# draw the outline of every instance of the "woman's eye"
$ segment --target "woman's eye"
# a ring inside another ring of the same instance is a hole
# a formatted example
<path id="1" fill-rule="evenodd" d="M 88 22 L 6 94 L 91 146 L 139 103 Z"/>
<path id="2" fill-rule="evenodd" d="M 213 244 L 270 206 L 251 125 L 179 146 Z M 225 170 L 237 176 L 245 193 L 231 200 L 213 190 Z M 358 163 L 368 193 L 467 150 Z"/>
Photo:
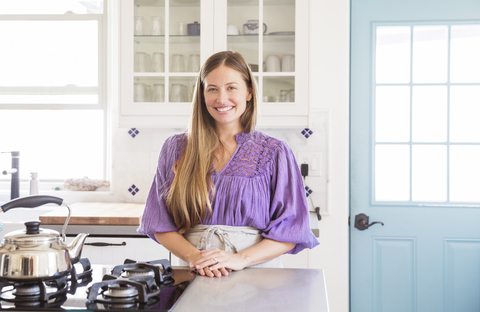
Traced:
<path id="1" fill-rule="evenodd" d="M 214 88 L 208 88 L 207 91 L 209 92 L 217 90 Z"/>
<path id="2" fill-rule="evenodd" d="M 235 90 L 236 88 L 232 86 L 231 87 L 230 85 L 229 90 Z"/>

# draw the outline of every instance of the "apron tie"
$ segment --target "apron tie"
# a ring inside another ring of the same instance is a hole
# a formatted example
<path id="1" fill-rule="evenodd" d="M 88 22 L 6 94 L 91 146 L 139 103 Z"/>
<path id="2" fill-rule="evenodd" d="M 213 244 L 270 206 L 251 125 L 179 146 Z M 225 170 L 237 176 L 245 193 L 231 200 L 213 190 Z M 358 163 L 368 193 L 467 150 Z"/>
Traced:
<path id="1" fill-rule="evenodd" d="M 231 249 L 231 253 L 238 253 L 237 249 L 230 239 L 228 233 L 225 232 L 217 226 L 212 226 L 203 231 L 200 240 L 197 245 L 197 249 L 204 250 L 212 249 L 211 244 L 213 236 L 216 235 L 223 244 L 223 250 L 228 251 L 227 247 Z"/>

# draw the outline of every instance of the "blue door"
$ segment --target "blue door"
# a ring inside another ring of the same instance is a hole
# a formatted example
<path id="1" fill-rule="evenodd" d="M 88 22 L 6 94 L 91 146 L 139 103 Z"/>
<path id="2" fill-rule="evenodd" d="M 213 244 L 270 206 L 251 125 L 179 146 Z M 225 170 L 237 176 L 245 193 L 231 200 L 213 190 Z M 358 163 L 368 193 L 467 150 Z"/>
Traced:
<path id="1" fill-rule="evenodd" d="M 351 105 L 350 218 L 351 312 L 413 312 L 461 312 L 480 311 L 480 0 L 351 0 Z"/>

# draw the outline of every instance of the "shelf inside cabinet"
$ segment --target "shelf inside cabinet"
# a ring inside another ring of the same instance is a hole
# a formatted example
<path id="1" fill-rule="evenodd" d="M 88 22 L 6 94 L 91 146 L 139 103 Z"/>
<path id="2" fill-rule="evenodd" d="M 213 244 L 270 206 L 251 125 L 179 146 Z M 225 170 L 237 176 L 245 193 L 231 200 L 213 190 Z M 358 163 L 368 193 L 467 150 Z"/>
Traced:
<path id="1" fill-rule="evenodd" d="M 135 5 L 138 6 L 164 6 L 165 4 L 165 0 L 135 0 Z M 170 0 L 170 6 L 190 6 L 194 5 L 198 6 L 200 4 L 200 0 Z"/>
<path id="2" fill-rule="evenodd" d="M 160 43 L 164 45 L 166 36 L 164 35 L 146 35 L 138 36 L 140 35 L 136 35 L 134 36 L 134 40 L 138 45 L 138 43 L 142 44 L 146 43 L 151 44 L 151 43 L 158 44 Z M 167 37 L 171 40 L 168 42 L 175 44 L 185 44 L 183 43 L 190 44 L 199 44 L 200 42 L 200 36 L 177 35 L 171 35 Z"/>
<path id="3" fill-rule="evenodd" d="M 294 34 L 290 35 L 273 35 L 265 34 L 264 33 L 263 38 L 264 43 L 290 42 L 294 43 L 295 41 L 295 36 Z M 258 35 L 228 35 L 228 42 L 231 43 L 254 43 L 258 42 Z"/>

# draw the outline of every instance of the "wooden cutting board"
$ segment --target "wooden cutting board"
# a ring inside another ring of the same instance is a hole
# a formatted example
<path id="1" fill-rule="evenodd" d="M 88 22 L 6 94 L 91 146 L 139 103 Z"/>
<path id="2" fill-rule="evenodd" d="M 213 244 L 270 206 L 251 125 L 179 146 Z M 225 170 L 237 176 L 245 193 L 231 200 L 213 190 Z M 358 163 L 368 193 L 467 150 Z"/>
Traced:
<path id="1" fill-rule="evenodd" d="M 89 202 L 83 202 L 70 205 L 71 211 L 71 217 L 68 225 L 132 225 L 139 226 L 145 205 L 144 203 L 111 203 Z M 64 224 L 69 211 L 66 207 L 62 207 L 55 210 L 39 216 L 39 219 L 43 225 L 50 224 Z"/>

